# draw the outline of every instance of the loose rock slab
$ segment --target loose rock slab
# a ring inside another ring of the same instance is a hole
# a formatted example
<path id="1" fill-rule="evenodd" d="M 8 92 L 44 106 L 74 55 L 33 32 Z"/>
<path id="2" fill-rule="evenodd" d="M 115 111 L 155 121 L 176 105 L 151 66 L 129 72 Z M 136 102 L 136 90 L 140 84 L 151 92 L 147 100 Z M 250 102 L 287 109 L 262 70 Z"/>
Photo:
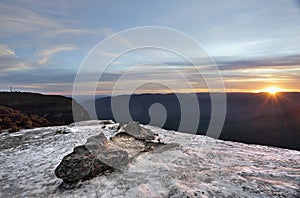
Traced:
<path id="1" fill-rule="evenodd" d="M 80 145 L 82 146 L 75 147 L 72 153 L 64 157 L 62 161 L 56 169 L 55 171 L 55 175 L 59 178 L 63 179 L 63 181 L 67 183 L 74 182 L 81 180 L 84 180 L 89 179 L 101 173 L 110 169 L 111 168 L 102 162 L 101 162 L 99 158 L 91 153 L 84 145 Z"/>
<path id="2" fill-rule="evenodd" d="M 88 138 L 85 144 L 78 146 L 73 149 L 73 152 L 63 158 L 61 162 L 55 170 L 55 175 L 66 183 L 71 183 L 92 178 L 106 171 L 111 171 L 126 166 L 130 161 L 141 153 L 151 151 L 161 152 L 179 146 L 178 144 L 169 144 L 161 143 L 159 136 L 148 129 L 144 128 L 136 122 L 131 122 L 123 125 L 120 129 L 118 134 L 117 134 L 109 140 L 106 137 L 103 133 Z"/>

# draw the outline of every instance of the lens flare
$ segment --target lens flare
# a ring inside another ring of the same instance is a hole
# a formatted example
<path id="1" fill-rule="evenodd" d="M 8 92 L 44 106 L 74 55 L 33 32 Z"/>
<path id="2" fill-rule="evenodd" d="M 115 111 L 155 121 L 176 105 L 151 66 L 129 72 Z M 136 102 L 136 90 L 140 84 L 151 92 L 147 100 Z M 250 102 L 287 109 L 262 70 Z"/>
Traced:
<path id="1" fill-rule="evenodd" d="M 277 93 L 281 91 L 281 89 L 277 87 L 267 87 L 269 88 L 264 88 L 266 89 L 262 90 L 262 92 L 266 92 L 272 95 L 276 95 Z"/>

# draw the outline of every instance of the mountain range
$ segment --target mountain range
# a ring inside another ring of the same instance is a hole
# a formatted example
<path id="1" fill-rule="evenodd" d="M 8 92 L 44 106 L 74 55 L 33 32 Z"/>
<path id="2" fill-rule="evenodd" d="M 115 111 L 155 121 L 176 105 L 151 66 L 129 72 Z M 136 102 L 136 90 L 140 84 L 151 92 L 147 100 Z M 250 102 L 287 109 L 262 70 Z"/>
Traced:
<path id="1" fill-rule="evenodd" d="M 300 93 L 286 93 L 273 95 L 266 93 L 227 93 L 227 107 L 225 123 L 219 139 L 255 144 L 267 145 L 285 148 L 300 150 Z M 128 107 L 131 116 L 134 120 L 146 125 L 151 121 L 149 111 L 151 105 L 158 103 L 164 106 L 167 116 L 163 128 L 170 130 L 178 130 L 181 118 L 181 109 L 179 101 L 176 94 L 139 94 L 135 95 L 131 95 Z M 187 114 L 182 115 L 187 116 L 189 120 L 199 119 L 197 134 L 205 135 L 211 118 L 211 101 L 209 93 L 196 93 L 200 110 L 200 118 Z M 112 97 L 105 97 L 95 100 L 96 113 L 99 119 L 110 119 L 115 120 L 111 106 Z M 127 96 L 114 96 L 115 103 L 126 105 Z M 189 98 L 192 94 L 181 94 L 181 97 Z M 91 107 L 90 102 L 83 104 L 87 109 Z M 126 122 L 126 120 L 116 120 L 117 121 Z M 184 127 L 181 131 L 185 132 Z"/>

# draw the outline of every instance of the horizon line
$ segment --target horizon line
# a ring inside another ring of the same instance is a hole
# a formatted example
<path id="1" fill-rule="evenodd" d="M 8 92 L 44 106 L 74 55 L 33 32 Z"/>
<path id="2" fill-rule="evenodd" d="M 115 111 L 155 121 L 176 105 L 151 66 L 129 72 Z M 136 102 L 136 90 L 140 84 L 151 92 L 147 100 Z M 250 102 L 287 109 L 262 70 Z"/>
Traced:
<path id="1" fill-rule="evenodd" d="M 267 91 L 229 91 L 221 92 L 215 91 L 213 92 L 162 92 L 155 92 L 135 93 L 131 94 L 127 93 L 114 95 L 114 96 L 131 95 L 147 95 L 145 94 L 152 95 L 160 95 L 179 94 L 225 94 L 263 94 L 269 94 L 269 92 Z M 52 95 L 57 95 L 69 97 L 74 96 L 71 94 L 72 95 L 69 94 L 45 92 L 25 91 L 4 91 L 0 90 L 0 93 L 29 93 L 33 94 Z M 83 94 L 81 95 L 73 95 L 76 96 L 99 96 L 110 97 L 113 95 L 109 94 Z M 278 91 L 277 94 L 284 93 L 300 93 L 300 91 Z"/>

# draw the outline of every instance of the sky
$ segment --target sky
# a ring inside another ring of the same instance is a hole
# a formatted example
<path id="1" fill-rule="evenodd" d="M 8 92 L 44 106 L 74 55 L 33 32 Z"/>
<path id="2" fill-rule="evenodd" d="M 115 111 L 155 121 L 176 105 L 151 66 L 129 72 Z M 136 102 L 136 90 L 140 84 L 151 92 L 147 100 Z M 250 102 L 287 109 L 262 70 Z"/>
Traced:
<path id="1" fill-rule="evenodd" d="M 296 0 L 254 0 L 250 1 L 240 0 L 219 0 L 215 1 L 205 0 L 190 0 L 184 1 L 176 0 L 152 1 L 130 0 L 111 1 L 57 0 L 48 1 L 44 0 L 1 0 L 0 5 L 0 90 L 8 91 L 11 86 L 18 91 L 29 91 L 53 94 L 71 95 L 76 74 L 89 52 L 103 40 L 114 34 L 127 29 L 145 26 L 158 26 L 170 28 L 180 31 L 197 41 L 215 63 L 219 70 L 227 92 L 256 92 L 270 86 L 278 87 L 283 91 L 300 91 L 300 2 Z M 140 49 L 123 55 L 113 62 L 99 81 L 97 94 L 110 94 L 117 80 L 134 65 L 147 65 L 136 70 L 121 82 L 123 89 L 120 93 L 127 93 L 126 87 L 131 83 L 138 83 L 139 88 L 138 92 L 166 92 L 170 91 L 163 86 L 163 82 L 174 82 L 175 88 L 173 92 L 207 91 L 207 84 L 189 63 L 173 53 L 159 49 Z M 199 57 L 198 66 L 202 68 L 201 72 L 213 82 L 217 74 Z M 193 87 L 192 91 L 181 86 L 178 75 L 184 75 Z M 117 47 L 122 44 L 127 45 L 129 41 L 119 38 Z M 113 56 L 108 51 L 102 51 L 100 57 Z M 87 76 L 96 72 L 92 69 L 85 71 Z M 197 58 L 197 53 L 187 52 L 193 58 Z M 152 80 L 152 84 L 142 84 Z M 92 94 L 87 91 L 81 94 Z M 88 81 L 85 86 L 90 86 Z"/>

